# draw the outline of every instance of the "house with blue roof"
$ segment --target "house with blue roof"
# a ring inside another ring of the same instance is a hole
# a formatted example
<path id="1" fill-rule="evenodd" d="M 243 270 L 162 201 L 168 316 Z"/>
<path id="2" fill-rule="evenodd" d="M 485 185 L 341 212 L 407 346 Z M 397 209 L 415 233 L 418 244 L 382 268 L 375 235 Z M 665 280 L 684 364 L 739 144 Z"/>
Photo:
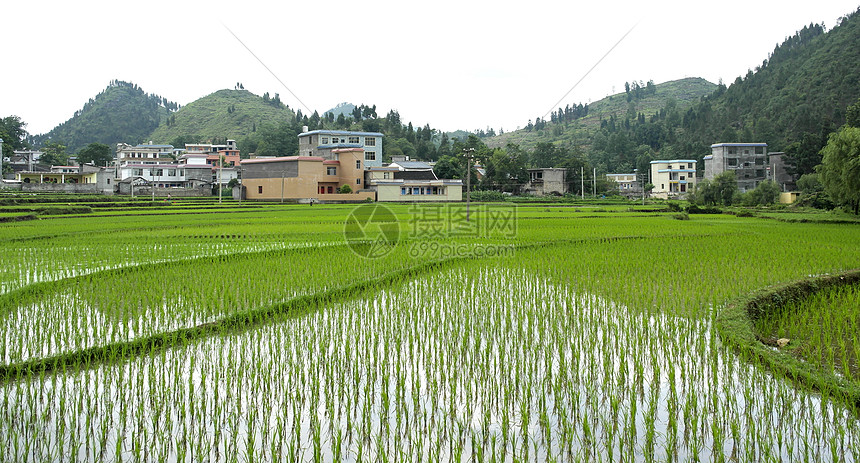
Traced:
<path id="1" fill-rule="evenodd" d="M 383 158 L 382 147 L 382 139 L 384 134 L 376 132 L 364 132 L 333 130 L 318 130 L 310 131 L 304 130 L 299 136 L 299 156 L 317 156 L 327 159 L 337 159 L 331 152 L 335 150 L 354 148 L 362 148 L 364 152 L 364 168 L 381 167 Z"/>

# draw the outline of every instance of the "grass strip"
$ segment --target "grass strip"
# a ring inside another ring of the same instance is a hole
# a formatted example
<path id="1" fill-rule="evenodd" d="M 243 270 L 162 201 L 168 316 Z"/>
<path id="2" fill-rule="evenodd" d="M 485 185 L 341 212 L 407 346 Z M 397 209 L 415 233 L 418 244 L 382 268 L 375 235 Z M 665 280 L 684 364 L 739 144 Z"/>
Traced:
<path id="1" fill-rule="evenodd" d="M 774 374 L 788 379 L 802 387 L 820 392 L 824 398 L 831 397 L 848 405 L 856 414 L 860 414 L 860 386 L 818 366 L 804 361 L 790 354 L 764 344 L 754 329 L 754 322 L 758 319 L 780 310 L 789 302 L 802 300 L 819 291 L 836 286 L 860 284 L 860 270 L 856 269 L 836 274 L 806 278 L 766 288 L 732 302 L 723 309 L 716 318 L 716 327 L 722 342 L 738 352 L 743 360 L 769 368 Z"/>

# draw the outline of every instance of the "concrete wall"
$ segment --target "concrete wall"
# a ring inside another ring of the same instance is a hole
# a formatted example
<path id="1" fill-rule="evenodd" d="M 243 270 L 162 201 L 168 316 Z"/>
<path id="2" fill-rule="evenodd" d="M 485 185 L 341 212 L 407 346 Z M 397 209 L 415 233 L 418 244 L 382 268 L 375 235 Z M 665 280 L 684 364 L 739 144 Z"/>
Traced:
<path id="1" fill-rule="evenodd" d="M 189 197 L 212 196 L 212 189 L 211 185 L 201 185 L 201 186 L 190 188 L 155 188 L 155 196 L 160 197 L 166 197 L 169 195 L 172 197 Z M 134 191 L 134 196 L 152 196 L 152 190 L 147 186 L 135 186 Z M 126 195 L 131 195 L 130 183 L 120 183 L 119 194 Z"/>
<path id="2" fill-rule="evenodd" d="M 377 201 L 384 202 L 406 201 L 411 202 L 441 202 L 462 201 L 463 197 L 463 185 L 441 185 L 446 191 L 446 195 L 401 195 L 401 185 L 377 185 Z"/>
<path id="3" fill-rule="evenodd" d="M 22 192 L 52 192 L 78 194 L 101 194 L 102 192 L 96 183 L 84 184 L 60 183 L 22 183 Z"/>
<path id="4" fill-rule="evenodd" d="M 0 190 L 15 191 L 21 191 L 22 189 L 22 183 L 6 183 L 0 182 Z"/>

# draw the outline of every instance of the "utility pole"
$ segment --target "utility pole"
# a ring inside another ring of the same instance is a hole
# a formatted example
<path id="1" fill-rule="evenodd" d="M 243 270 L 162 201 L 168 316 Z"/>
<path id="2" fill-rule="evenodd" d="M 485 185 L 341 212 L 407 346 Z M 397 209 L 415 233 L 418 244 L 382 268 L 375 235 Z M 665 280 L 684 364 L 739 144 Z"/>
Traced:
<path id="1" fill-rule="evenodd" d="M 584 201 L 584 166 L 581 166 L 581 197 Z"/>
<path id="2" fill-rule="evenodd" d="M 243 179 L 241 163 L 241 158 L 239 161 L 239 171 L 238 175 L 239 183 L 238 181 L 239 193 L 239 205 L 240 207 L 242 203 L 243 187 Z"/>
<path id="3" fill-rule="evenodd" d="M 463 151 L 466 158 L 466 167 L 467 199 L 466 218 L 468 223 L 470 220 L 470 187 L 471 169 L 473 165 L 472 157 L 474 152 L 474 148 L 464 148 Z"/>
<path id="4" fill-rule="evenodd" d="M 0 183 L 2 183 L 3 177 L 2 160 L 3 162 L 3 154 L 2 150 L 3 140 L 4 139 L 0 138 Z M 29 155 L 32 156 L 32 153 Z"/>

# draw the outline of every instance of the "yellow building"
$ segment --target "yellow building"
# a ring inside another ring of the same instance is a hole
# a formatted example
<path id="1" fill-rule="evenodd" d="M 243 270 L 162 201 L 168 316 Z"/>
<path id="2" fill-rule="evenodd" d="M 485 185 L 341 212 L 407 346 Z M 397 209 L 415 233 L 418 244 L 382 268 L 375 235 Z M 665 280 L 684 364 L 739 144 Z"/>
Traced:
<path id="1" fill-rule="evenodd" d="M 696 160 L 656 160 L 651 162 L 651 183 L 654 187 L 651 193 L 653 197 L 666 199 L 670 197 L 681 197 L 694 190 L 696 183 Z"/>
<path id="2" fill-rule="evenodd" d="M 62 184 L 96 184 L 99 171 L 99 168 L 85 165 L 82 168 L 77 166 L 52 166 L 50 170 L 46 172 L 32 171 L 24 171 L 16 173 L 16 179 L 27 184 L 41 184 L 45 183 Z"/>
<path id="3" fill-rule="evenodd" d="M 333 149 L 328 156 L 295 156 L 241 160 L 242 180 L 246 199 L 271 200 L 287 199 L 292 200 L 349 201 L 361 201 L 375 196 L 373 191 L 365 190 L 364 181 L 364 150 L 360 148 Z M 343 194 L 337 193 L 345 184 L 350 187 L 351 193 Z"/>

